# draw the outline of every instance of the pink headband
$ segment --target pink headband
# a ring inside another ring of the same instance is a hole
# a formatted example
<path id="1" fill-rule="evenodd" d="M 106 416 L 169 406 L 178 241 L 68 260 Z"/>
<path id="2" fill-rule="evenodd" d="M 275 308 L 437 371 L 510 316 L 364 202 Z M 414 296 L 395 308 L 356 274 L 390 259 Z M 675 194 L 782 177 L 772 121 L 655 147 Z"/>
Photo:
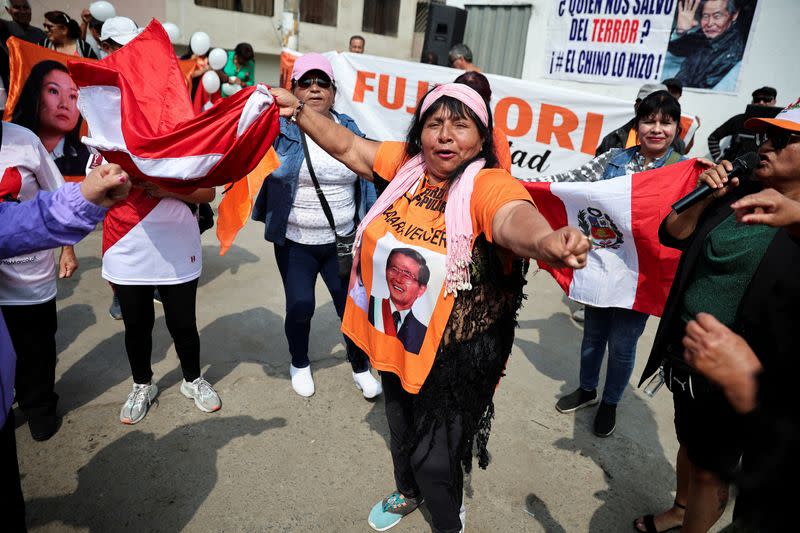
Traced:
<path id="1" fill-rule="evenodd" d="M 483 124 L 488 127 L 488 114 L 485 102 L 478 92 L 466 85 L 461 83 L 449 83 L 436 86 L 424 99 L 421 106 L 420 116 L 425 113 L 430 106 L 443 96 L 449 96 L 458 100 L 463 103 L 476 114 Z"/>

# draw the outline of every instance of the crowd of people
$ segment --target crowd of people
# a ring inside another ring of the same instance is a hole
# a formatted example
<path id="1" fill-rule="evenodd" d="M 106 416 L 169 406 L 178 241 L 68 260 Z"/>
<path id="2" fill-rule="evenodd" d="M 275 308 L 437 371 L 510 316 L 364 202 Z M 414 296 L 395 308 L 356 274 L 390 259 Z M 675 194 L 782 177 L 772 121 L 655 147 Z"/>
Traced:
<path id="1" fill-rule="evenodd" d="M 254 203 L 252 218 L 264 223 L 264 238 L 272 244 L 285 295 L 285 323 L 291 389 L 304 398 L 316 394 L 309 353 L 317 277 L 326 284 L 338 316 L 355 387 L 368 400 L 383 395 L 395 485 L 368 511 L 368 525 L 383 532 L 425 503 L 435 532 L 465 531 L 464 480 L 475 459 L 486 468 L 495 392 L 510 354 L 530 259 L 560 268 L 582 269 L 591 253 L 591 239 L 575 227 L 552 228 L 521 183 L 511 175 L 508 139 L 493 123 L 490 86 L 464 43 L 450 49 L 449 64 L 465 72 L 452 82 L 434 86 L 418 100 L 404 142 L 369 140 L 351 117 L 334 111 L 338 82 L 331 64 L 322 54 L 306 53 L 293 63 L 290 90 L 270 89 L 280 113 L 280 131 L 272 146 L 282 164 L 267 177 Z M 708 531 L 724 513 L 732 481 L 741 487 L 730 531 L 782 531 L 791 501 L 775 480 L 799 472 L 796 455 L 800 432 L 789 402 L 789 381 L 797 367 L 793 343 L 800 260 L 800 102 L 775 112 L 776 90 L 764 86 L 753 93 L 752 108 L 718 128 L 709 140 L 712 156 L 697 179 L 714 193 L 680 214 L 673 211 L 660 223 L 659 240 L 683 253 L 640 385 L 654 375 L 672 391 L 678 442 L 676 495 L 672 508 L 633 520 L 633 528 L 644 533 Z M 178 194 L 123 171 L 82 145 L 77 84 L 58 60 L 36 63 L 22 88 L 11 119 L 0 127 L 0 481 L 11 510 L 5 514 L 11 531 L 26 530 L 15 439 L 14 401 L 25 416 L 34 441 L 49 440 L 60 428 L 56 377 L 57 279 L 71 277 L 79 266 L 72 246 L 103 221 L 102 277 L 113 289 L 112 316 L 123 320 L 133 388 L 121 407 L 119 421 L 131 425 L 142 421 L 158 394 L 151 366 L 155 290 L 184 375 L 179 389 L 201 412 L 219 411 L 223 401 L 202 373 L 196 315 L 198 281 L 203 267 L 198 207 L 215 199 L 213 187 Z M 684 62 L 677 78 L 640 87 L 632 119 L 603 138 L 594 159 L 579 168 L 540 178 L 554 182 L 600 181 L 680 163 L 688 150 L 680 135 L 682 81 L 695 75 L 692 60 Z M 617 427 L 616 411 L 633 373 L 636 349 L 649 315 L 625 308 L 586 306 L 573 315 L 583 326 L 578 389 L 556 401 L 556 409 L 564 414 L 598 404 L 593 433 L 608 438 Z M 134 40 L 141 30 L 132 19 L 114 16 L 100 21 L 86 9 L 77 20 L 58 10 L 44 13 L 44 31 L 32 26 L 28 0 L 8 0 L 6 9 L 13 20 L 0 22 L 0 45 L 11 35 L 71 56 L 94 58 L 110 56 Z M 700 29 L 680 24 L 669 51 L 679 56 L 682 42 L 702 32 L 724 35 L 737 14 L 724 1 L 681 1 L 681 13 L 702 9 Z M 240 42 L 217 71 L 221 82 L 242 88 L 256 84 L 253 46 Z M 732 158 L 757 149 L 759 162 L 750 181 L 733 175 Z M 210 66 L 207 54 L 189 53 L 196 64 L 189 90 L 193 98 Z M 354 34 L 349 41 L 350 53 L 365 53 L 365 37 Z M 7 48 L 1 47 L 2 83 L 9 84 Z M 602 396 L 597 390 L 605 353 L 609 359 Z M 718 141 L 733 138 L 723 155 Z M 80 176 L 80 183 L 65 183 L 64 176 Z"/>

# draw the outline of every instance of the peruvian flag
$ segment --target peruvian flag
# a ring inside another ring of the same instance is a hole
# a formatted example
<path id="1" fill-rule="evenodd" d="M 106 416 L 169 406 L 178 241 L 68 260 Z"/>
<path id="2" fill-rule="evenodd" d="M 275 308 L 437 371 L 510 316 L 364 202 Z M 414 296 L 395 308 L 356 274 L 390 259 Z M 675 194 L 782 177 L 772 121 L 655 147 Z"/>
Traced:
<path id="1" fill-rule="evenodd" d="M 217 103 L 203 114 L 195 115 L 183 76 L 168 37 L 161 24 L 153 20 L 142 33 L 122 48 L 101 61 L 91 63 L 69 62 L 70 73 L 79 87 L 79 108 L 88 125 L 89 135 L 81 140 L 88 146 L 96 149 L 110 162 L 118 164 L 134 178 L 152 181 L 172 190 L 185 190 L 222 185 L 242 178 L 252 171 L 264 157 L 279 132 L 279 111 L 265 85 L 245 89 Z"/>
<path id="2" fill-rule="evenodd" d="M 631 174 L 604 181 L 559 183 L 528 182 L 524 184 L 540 211 L 554 229 L 568 225 L 577 227 L 592 239 L 593 247 L 588 256 L 587 266 L 582 270 L 556 269 L 540 262 L 540 266 L 551 273 L 571 300 L 598 307 L 617 307 L 631 309 L 660 317 L 681 255 L 679 251 L 659 245 L 658 233 L 659 224 L 671 212 L 671 204 L 694 188 L 704 167 L 692 159 L 653 170 Z"/>

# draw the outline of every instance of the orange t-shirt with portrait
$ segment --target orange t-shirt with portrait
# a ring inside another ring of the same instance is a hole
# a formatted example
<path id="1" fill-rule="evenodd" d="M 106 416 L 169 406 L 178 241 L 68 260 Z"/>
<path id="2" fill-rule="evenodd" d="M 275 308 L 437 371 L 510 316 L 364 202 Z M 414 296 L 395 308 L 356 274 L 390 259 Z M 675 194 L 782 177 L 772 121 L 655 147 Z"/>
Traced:
<path id="1" fill-rule="evenodd" d="M 446 190 L 442 185 L 429 185 L 425 176 L 420 176 L 419 183 L 372 221 L 363 233 L 358 272 L 351 276 L 349 291 L 341 330 L 368 354 L 374 368 L 398 375 L 405 390 L 412 393 L 418 392 L 430 371 L 454 304 L 453 295 L 444 296 L 446 245 L 445 213 Z M 497 210 L 508 202 L 519 200 L 532 202 L 530 195 L 519 182 L 503 169 L 484 169 L 476 175 L 471 202 L 471 214 L 474 236 L 484 235 L 492 243 L 492 221 Z M 390 182 L 405 160 L 405 144 L 401 142 L 385 142 L 379 147 L 373 169 L 375 176 Z M 468 293 L 462 291 L 459 297 L 468 297 Z"/>

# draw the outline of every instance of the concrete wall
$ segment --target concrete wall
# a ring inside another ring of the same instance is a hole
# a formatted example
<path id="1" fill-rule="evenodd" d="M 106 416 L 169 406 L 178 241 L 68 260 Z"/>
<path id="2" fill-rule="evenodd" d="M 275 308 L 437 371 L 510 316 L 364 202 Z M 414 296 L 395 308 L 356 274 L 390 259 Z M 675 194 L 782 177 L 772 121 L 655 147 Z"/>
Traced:
<path id="1" fill-rule="evenodd" d="M 701 156 L 707 153 L 707 135 L 734 114 L 743 112 L 753 90 L 764 85 L 774 86 L 778 92 L 778 105 L 784 106 L 795 101 L 800 95 L 800 71 L 791 62 L 795 47 L 795 36 L 800 18 L 800 3 L 796 0 L 759 0 L 759 11 L 744 59 L 738 94 L 734 95 L 705 93 L 685 88 L 681 102 L 684 111 L 699 116 L 702 124 L 696 135 L 695 145 L 690 155 Z M 547 24 L 552 10 L 558 5 L 558 0 L 530 0 L 526 1 L 490 0 L 448 0 L 447 4 L 462 8 L 466 5 L 487 4 L 509 5 L 514 4 L 525 4 L 534 5 L 529 27 L 522 78 L 534 81 L 545 81 L 549 84 L 601 95 L 611 96 L 633 101 L 639 86 L 615 85 L 575 82 L 547 79 L 543 77 L 545 59 L 544 54 Z"/>
<path id="2" fill-rule="evenodd" d="M 131 18 L 141 25 L 145 25 L 152 17 L 162 20 L 165 15 L 165 7 L 169 0 L 111 0 L 118 15 Z M 60 10 L 74 18 L 79 19 L 82 9 L 87 8 L 92 0 L 29 0 L 32 11 L 32 24 L 41 28 L 44 20 L 43 13 L 52 10 Z M 6 12 L 2 10 L 4 18 L 9 18 Z"/>

